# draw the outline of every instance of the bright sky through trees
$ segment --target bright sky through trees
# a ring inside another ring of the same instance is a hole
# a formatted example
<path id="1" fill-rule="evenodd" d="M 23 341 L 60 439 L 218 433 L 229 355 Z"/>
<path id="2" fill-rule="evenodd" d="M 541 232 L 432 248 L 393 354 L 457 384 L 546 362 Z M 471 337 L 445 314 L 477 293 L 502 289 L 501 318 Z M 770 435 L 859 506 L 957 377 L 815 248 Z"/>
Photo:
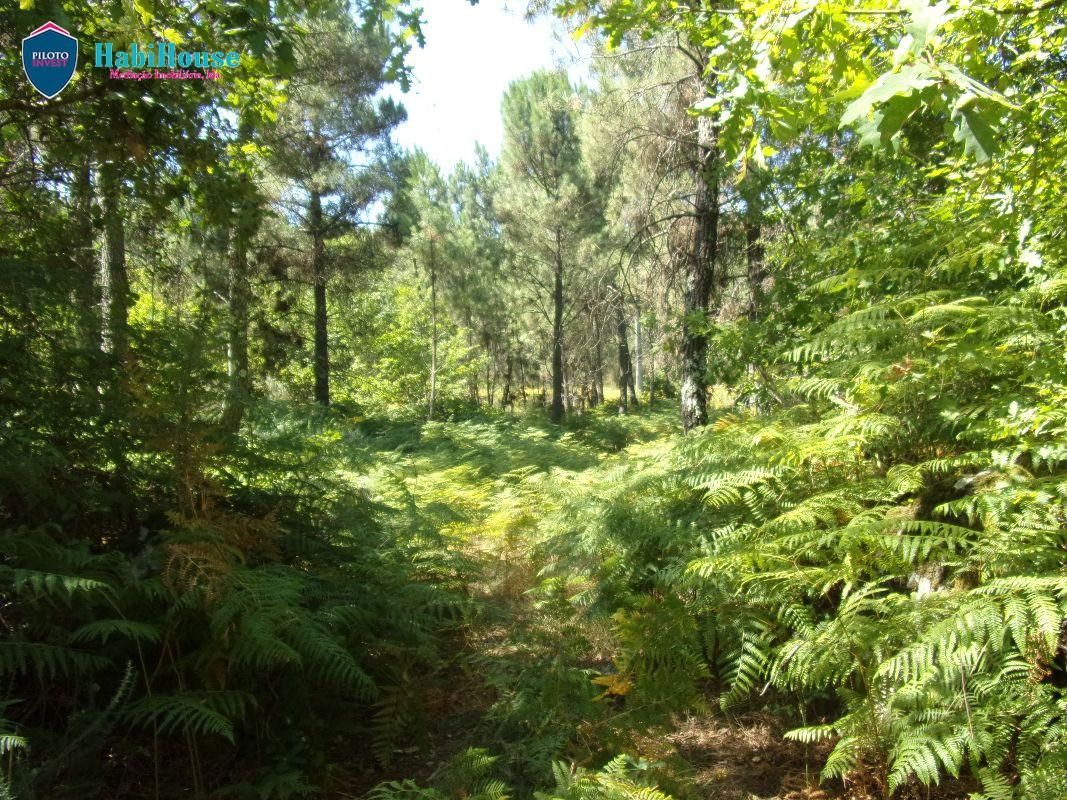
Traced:
<path id="1" fill-rule="evenodd" d="M 406 148 L 422 147 L 435 162 L 448 169 L 458 161 L 473 159 L 475 142 L 481 142 L 494 156 L 500 153 L 503 131 L 499 104 L 508 83 L 534 70 L 559 63 L 566 64 L 573 80 L 585 76 L 589 49 L 582 43 L 575 43 L 567 33 L 557 37 L 553 20 L 545 15 L 531 22 L 524 20 L 521 5 L 503 0 L 483 0 L 473 7 L 465 0 L 428 0 L 424 5 L 424 29 L 427 39 L 426 47 L 412 52 L 409 59 L 415 77 L 410 93 L 395 93 L 408 110 L 408 121 L 397 129 L 393 139 Z"/>

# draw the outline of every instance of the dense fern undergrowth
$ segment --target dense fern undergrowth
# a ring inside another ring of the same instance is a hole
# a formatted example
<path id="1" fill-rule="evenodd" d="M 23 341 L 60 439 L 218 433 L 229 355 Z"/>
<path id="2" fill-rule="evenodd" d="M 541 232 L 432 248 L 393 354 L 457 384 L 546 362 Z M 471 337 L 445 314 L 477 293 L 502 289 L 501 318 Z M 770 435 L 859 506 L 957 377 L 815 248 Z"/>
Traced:
<path id="1" fill-rule="evenodd" d="M 67 289 L 57 275 L 39 274 L 36 284 L 8 275 L 6 293 L 56 300 L 50 315 L 14 303 L 3 355 L 2 558 L 3 786 L 10 797 L 353 797 L 422 799 L 743 797 L 743 772 L 700 773 L 700 754 L 679 744 L 686 725 L 716 721 L 737 734 L 754 712 L 774 721 L 776 751 L 783 767 L 759 797 L 924 797 L 1060 800 L 1067 795 L 1067 679 L 1065 668 L 1067 437 L 1063 273 L 1051 267 L 1058 239 L 1019 244 L 982 230 L 981 200 L 962 190 L 925 209 L 899 249 L 878 246 L 879 229 L 835 236 L 840 251 L 862 251 L 864 268 L 823 267 L 826 250 L 788 251 L 813 278 L 800 287 L 783 276 L 766 320 L 719 324 L 714 342 L 737 368 L 708 426 L 682 436 L 673 398 L 622 417 L 607 405 L 552 425 L 544 412 L 478 411 L 451 397 L 444 422 L 341 408 L 316 410 L 288 401 L 251 403 L 238 436 L 218 430 L 216 404 L 190 389 L 189 376 L 218 381 L 211 362 L 200 362 L 198 325 L 149 308 L 135 326 L 138 371 L 106 398 L 62 313 Z M 938 203 L 974 225 L 973 236 L 944 237 L 921 221 L 939 215 Z M 995 278 L 973 266 L 997 263 Z"/>
<path id="2" fill-rule="evenodd" d="M 763 340 L 764 381 L 743 371 L 706 428 L 681 436 L 673 401 L 621 417 L 608 405 L 553 426 L 542 413 L 479 412 L 453 401 L 447 421 L 425 422 L 275 402 L 251 405 L 239 437 L 227 437 L 212 424 L 215 408 L 189 389 L 187 375 L 212 376 L 198 358 L 196 326 L 154 327 L 148 314 L 136 344 L 144 367 L 125 388 L 127 424 L 118 432 L 69 333 L 28 314 L 5 341 L 4 370 L 2 620 L 4 790 L 12 797 L 244 797 L 501 798 L 732 797 L 730 781 L 698 782 L 692 754 L 670 744 L 687 719 L 732 721 L 765 712 L 804 754 L 796 796 L 926 796 L 1058 800 L 1067 795 L 1067 679 L 1064 669 L 1067 395 L 1062 378 L 1064 277 L 1020 256 L 1016 244 L 971 246 L 991 236 L 946 240 L 917 222 L 907 254 L 870 248 L 864 270 L 833 271 L 802 290 L 820 311 L 782 302 L 766 321 L 719 326 L 717 345 Z M 59 297 L 65 290 L 44 276 L 28 290 Z M 1003 274 L 992 281 L 968 266 L 994 260 Z M 73 370 L 67 384 L 48 378 L 57 362 Z M 877 230 L 839 248 L 866 248 Z M 977 203 L 964 193 L 939 202 Z"/>
<path id="3" fill-rule="evenodd" d="M 735 719 L 760 708 L 779 720 L 786 739 L 805 745 L 807 779 L 791 796 L 908 796 L 921 785 L 943 784 L 944 796 L 1061 798 L 1066 774 L 1063 682 L 1063 483 L 1054 455 L 1063 431 L 1059 408 L 1025 427 L 997 429 L 985 447 L 915 436 L 916 408 L 865 407 L 865 390 L 882 395 L 887 383 L 805 378 L 790 384 L 794 404 L 775 412 L 728 406 L 705 431 L 684 438 L 673 431 L 673 407 L 622 417 L 596 411 L 558 430 L 539 417 L 475 416 L 431 423 L 386 422 L 265 404 L 254 409 L 246 437 L 223 458 L 208 443 L 129 464 L 130 488 L 170 476 L 173 493 L 129 495 L 142 526 L 130 541 L 113 543 L 99 510 L 111 488 L 68 468 L 62 474 L 81 488 L 58 524 L 54 466 L 42 461 L 36 484 L 8 482 L 7 495 L 28 523 L 4 533 L 5 639 L 7 790 L 12 796 L 185 796 L 186 789 L 234 797 L 356 796 L 375 798 L 674 798 L 751 796 L 696 783 L 692 764 L 666 743 L 685 719 Z"/>

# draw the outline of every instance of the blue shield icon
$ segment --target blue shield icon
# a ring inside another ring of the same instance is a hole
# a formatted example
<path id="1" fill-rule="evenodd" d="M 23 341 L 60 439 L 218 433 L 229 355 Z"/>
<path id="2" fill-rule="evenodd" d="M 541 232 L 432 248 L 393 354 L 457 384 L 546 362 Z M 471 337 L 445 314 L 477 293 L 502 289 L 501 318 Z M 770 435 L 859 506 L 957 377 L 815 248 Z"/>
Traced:
<path id="1" fill-rule="evenodd" d="M 25 74 L 34 88 L 47 98 L 51 99 L 60 93 L 71 80 L 77 64 L 78 52 L 78 41 L 69 32 L 52 22 L 48 22 L 35 30 L 22 40 L 22 59 Z"/>

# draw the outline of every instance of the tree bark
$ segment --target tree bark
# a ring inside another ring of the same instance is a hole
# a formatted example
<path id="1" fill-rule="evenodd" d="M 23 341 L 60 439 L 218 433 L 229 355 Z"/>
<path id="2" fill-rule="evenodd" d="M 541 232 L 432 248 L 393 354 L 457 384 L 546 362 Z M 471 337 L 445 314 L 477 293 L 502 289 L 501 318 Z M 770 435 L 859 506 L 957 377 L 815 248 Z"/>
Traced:
<path id="1" fill-rule="evenodd" d="M 706 317 L 711 290 L 714 285 L 719 218 L 719 164 L 718 135 L 710 117 L 698 117 L 695 169 L 695 222 L 691 251 L 687 260 L 683 298 L 684 310 L 682 325 L 681 359 L 682 373 L 680 396 L 683 430 L 688 431 L 707 423 L 707 322 Z M 715 90 L 713 80 L 708 91 Z"/>
<path id="2" fill-rule="evenodd" d="M 616 319 L 618 356 L 619 413 L 625 415 L 628 411 L 628 402 L 627 397 L 632 385 L 632 363 L 629 349 L 626 319 L 621 294 L 615 289 L 616 299 L 615 315 Z"/>
<path id="3" fill-rule="evenodd" d="M 494 405 L 495 399 L 495 382 L 493 379 L 493 369 L 495 357 L 492 347 L 492 342 L 489 333 L 487 332 L 483 334 L 483 343 L 486 356 L 485 376 L 486 388 L 486 404 L 490 409 Z"/>
<path id="4" fill-rule="evenodd" d="M 95 236 L 92 219 L 93 207 L 92 161 L 87 156 L 76 173 L 72 192 L 76 217 L 76 251 L 75 260 L 78 271 L 74 301 L 79 312 L 81 344 L 94 368 L 99 362 L 103 336 L 101 326 L 101 299 L 97 280 L 98 272 L 95 253 Z M 94 382 L 89 380 L 93 393 L 97 391 Z"/>
<path id="5" fill-rule="evenodd" d="M 605 403 L 604 388 L 604 360 L 600 324 L 595 314 L 593 317 L 594 331 L 594 357 L 595 361 L 594 368 L 594 386 L 596 394 L 596 404 L 599 405 Z"/>
<path id="6" fill-rule="evenodd" d="M 108 456 L 114 465 L 114 478 L 117 485 L 124 486 L 128 481 L 129 421 L 129 397 L 124 381 L 129 354 L 128 315 L 132 300 L 126 261 L 125 225 L 121 200 L 123 189 L 117 153 L 105 151 L 99 169 L 99 187 L 103 224 L 103 233 L 100 257 L 99 285 L 101 331 L 100 348 L 105 355 L 102 388 L 102 407 L 105 419 L 116 428 L 116 433 L 106 438 Z M 131 522 L 130 510 L 128 505 L 121 515 Z"/>
<path id="7" fill-rule="evenodd" d="M 468 308 L 466 321 L 467 335 L 467 344 L 468 348 L 470 369 L 468 379 L 468 393 L 471 403 L 476 406 L 479 404 L 479 391 L 477 375 L 477 359 L 474 342 L 473 324 L 472 313 Z"/>
<path id="8" fill-rule="evenodd" d="M 248 174 L 241 173 L 239 177 L 228 263 L 228 297 L 229 323 L 227 348 L 228 360 L 228 389 L 222 419 L 223 430 L 232 435 L 239 430 L 252 390 L 252 378 L 249 361 L 249 307 L 251 299 L 248 252 L 259 224 L 256 193 Z M 246 120 L 241 120 L 239 127 L 239 140 L 246 143 L 253 135 L 253 126 Z"/>
<path id="9" fill-rule="evenodd" d="M 564 415 L 571 413 L 574 409 L 573 405 L 572 386 L 573 375 L 567 368 L 565 363 L 563 371 L 563 407 Z"/>
<path id="10" fill-rule="evenodd" d="M 501 409 L 507 408 L 509 405 L 513 405 L 512 388 L 512 382 L 514 362 L 514 358 L 510 350 L 507 353 L 505 362 L 506 366 L 501 402 Z"/>
<path id="11" fill-rule="evenodd" d="M 563 337 L 563 322 L 564 300 L 562 240 L 560 229 L 556 229 L 556 243 L 553 296 L 553 333 L 552 370 L 552 397 L 550 417 L 553 423 L 561 422 L 564 412 Z"/>
<path id="12" fill-rule="evenodd" d="M 647 400 L 650 407 L 654 406 L 655 398 L 655 390 L 656 364 L 655 353 L 654 350 L 650 357 L 649 364 L 648 389 Z"/>
<path id="13" fill-rule="evenodd" d="M 249 298 L 250 294 L 248 274 L 247 241 L 238 222 L 231 245 L 229 260 L 227 365 L 228 369 L 228 388 L 222 419 L 222 428 L 231 435 L 238 431 L 246 409 L 248 397 L 251 393 L 251 379 L 248 354 Z"/>
<path id="14" fill-rule="evenodd" d="M 430 381 L 427 420 L 433 421 L 437 389 L 437 360 L 438 338 L 437 315 L 435 243 L 431 238 L 430 245 L 430 274 L 431 296 L 431 348 Z"/>
<path id="15" fill-rule="evenodd" d="M 643 356 L 642 333 L 640 309 L 635 307 L 634 321 L 635 339 L 634 358 L 633 383 L 632 387 L 633 391 L 633 402 L 638 403 L 642 390 L 643 368 Z"/>
<path id="16" fill-rule="evenodd" d="M 117 369 L 126 358 L 129 344 L 128 325 L 128 314 L 131 303 L 131 294 L 125 256 L 125 231 L 121 203 L 122 189 L 118 163 L 113 158 L 102 162 L 100 169 L 100 190 L 104 229 L 100 276 L 101 288 L 102 344 L 104 350 L 110 354 Z"/>
<path id="17" fill-rule="evenodd" d="M 251 207 L 250 187 L 247 178 L 241 178 L 242 191 L 236 205 L 228 264 L 228 340 L 227 344 L 228 386 L 221 423 L 224 431 L 232 435 L 238 431 L 246 410 L 252 387 L 249 359 L 249 308 L 251 292 L 249 280 L 248 252 L 256 224 L 255 209 Z"/>
<path id="18" fill-rule="evenodd" d="M 761 212 L 758 196 L 748 198 L 745 223 L 746 239 L 747 280 L 749 291 L 749 300 L 746 314 L 751 321 L 759 317 L 763 301 L 763 284 L 766 276 L 762 235 Z"/>
<path id="19" fill-rule="evenodd" d="M 313 243 L 312 258 L 312 268 L 314 287 L 314 399 L 322 405 L 330 405 L 329 383 L 328 325 L 326 299 L 326 290 L 327 286 L 325 256 L 325 241 L 323 223 L 322 199 L 320 193 L 313 191 L 310 196 L 309 213 L 309 225 Z"/>

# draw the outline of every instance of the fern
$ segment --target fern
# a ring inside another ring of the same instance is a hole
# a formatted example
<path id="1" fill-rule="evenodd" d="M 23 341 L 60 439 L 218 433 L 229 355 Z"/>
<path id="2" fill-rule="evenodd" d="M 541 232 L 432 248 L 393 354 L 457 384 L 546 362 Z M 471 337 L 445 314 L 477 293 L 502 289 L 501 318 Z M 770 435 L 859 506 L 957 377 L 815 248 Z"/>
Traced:
<path id="1" fill-rule="evenodd" d="M 250 708 L 255 706 L 254 698 L 244 691 L 212 691 L 208 692 L 188 692 L 171 695 L 156 695 L 145 698 L 129 707 L 126 713 L 133 724 L 153 726 L 162 734 L 174 732 L 198 735 L 217 735 L 233 743 L 235 739 L 234 722 L 242 719 Z"/>

